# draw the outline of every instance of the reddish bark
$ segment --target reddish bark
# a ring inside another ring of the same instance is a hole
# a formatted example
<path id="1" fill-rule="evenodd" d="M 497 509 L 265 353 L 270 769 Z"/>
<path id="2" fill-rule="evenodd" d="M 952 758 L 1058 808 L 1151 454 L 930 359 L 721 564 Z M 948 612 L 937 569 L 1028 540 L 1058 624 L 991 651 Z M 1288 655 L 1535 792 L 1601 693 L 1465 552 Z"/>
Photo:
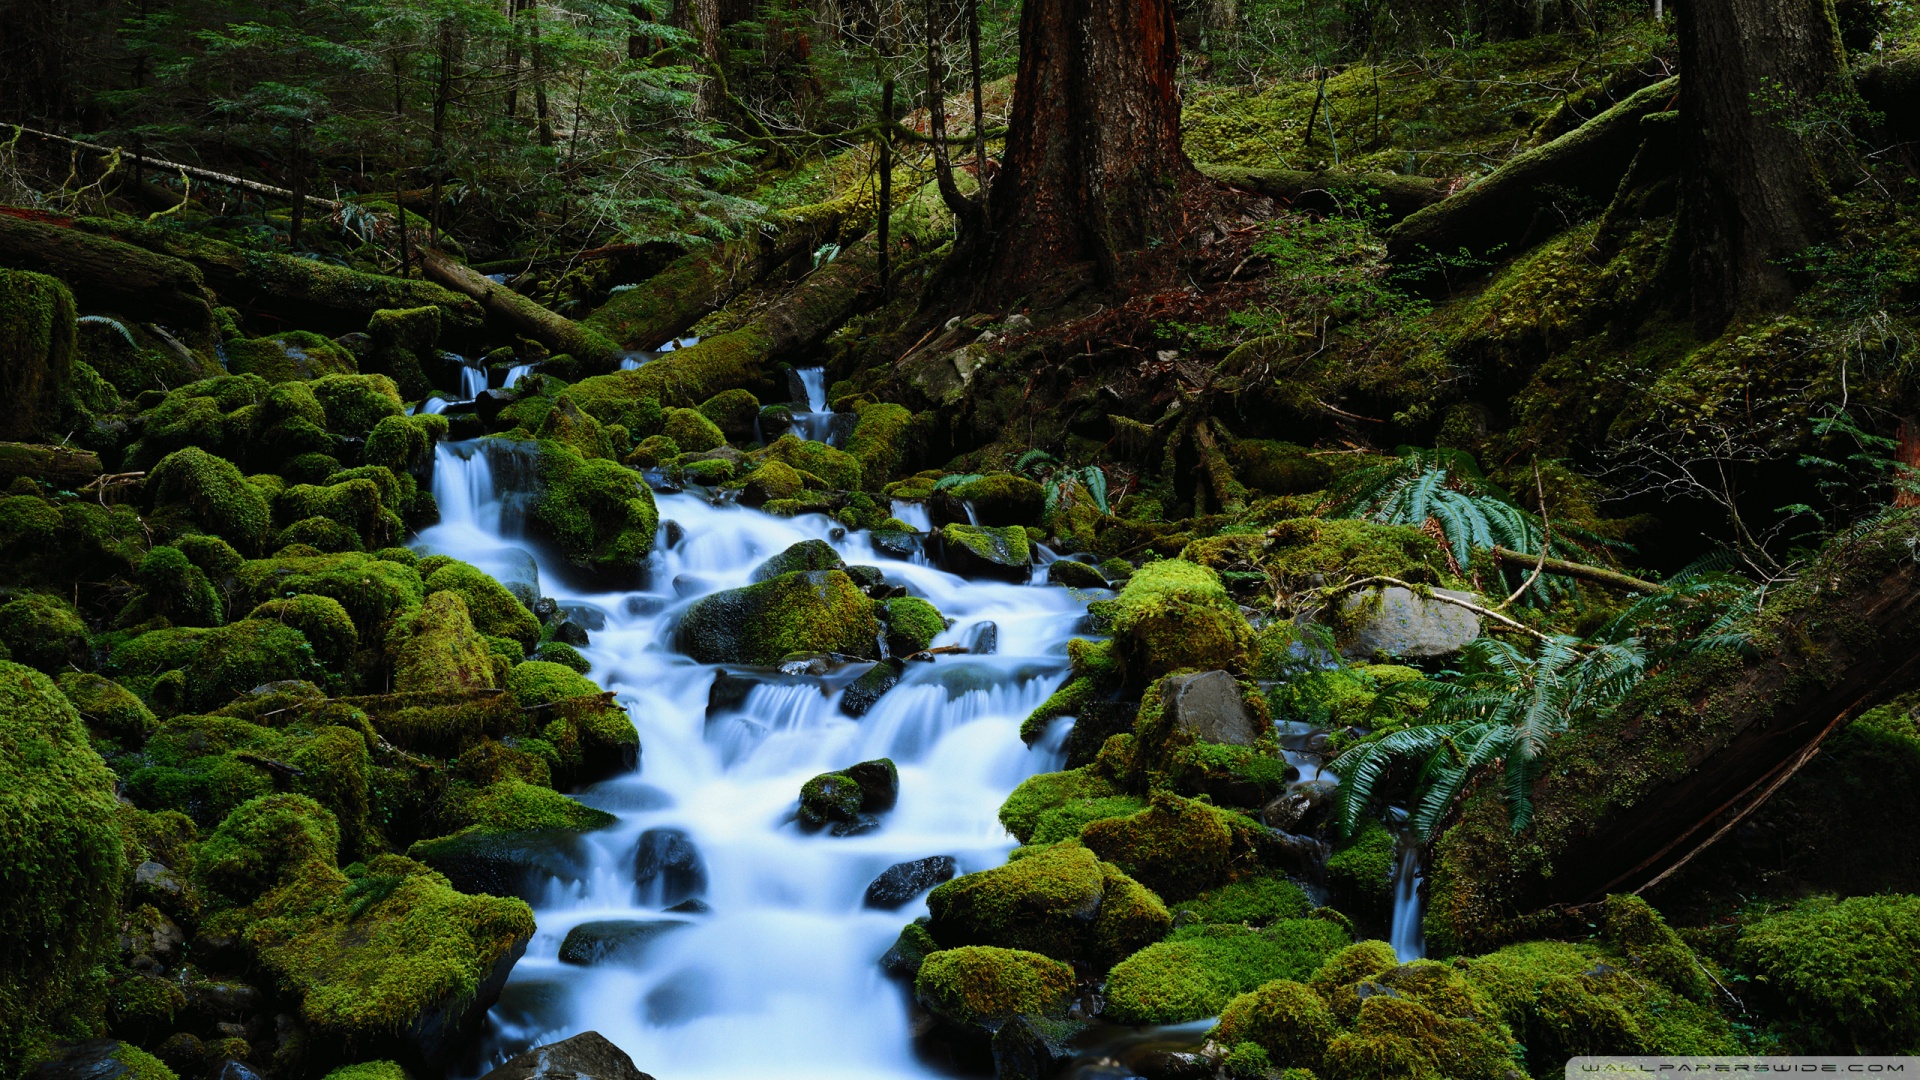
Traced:
<path id="1" fill-rule="evenodd" d="M 1115 284 L 1122 253 L 1175 239 L 1181 191 L 1200 179 L 1181 149 L 1175 18 L 1171 0 L 1024 0 L 1020 30 L 1021 49 L 1005 161 L 991 188 L 985 250 L 974 264 L 983 292 L 1002 299 L 1025 295 L 1069 265 L 1091 263 L 1102 286 Z"/>

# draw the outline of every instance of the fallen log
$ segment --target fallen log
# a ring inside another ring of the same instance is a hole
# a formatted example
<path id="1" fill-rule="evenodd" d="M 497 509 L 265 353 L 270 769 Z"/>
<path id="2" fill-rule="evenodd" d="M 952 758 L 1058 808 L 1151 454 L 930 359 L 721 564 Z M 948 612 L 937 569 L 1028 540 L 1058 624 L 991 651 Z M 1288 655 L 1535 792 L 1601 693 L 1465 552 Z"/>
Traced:
<path id="1" fill-rule="evenodd" d="M 562 316 L 433 249 L 424 248 L 419 251 L 422 273 L 436 283 L 477 303 L 488 315 L 541 344 L 555 354 L 567 353 L 590 370 L 608 370 L 617 366 L 620 351 L 616 343 L 600 332 Z"/>
<path id="2" fill-rule="evenodd" d="M 167 326 L 190 338 L 203 339 L 212 331 L 212 310 L 202 273 L 187 262 L 71 226 L 65 219 L 42 219 L 41 214 L 30 218 L 10 208 L 0 214 L 0 265 L 48 274 L 65 281 L 82 311 L 107 311 Z"/>
<path id="3" fill-rule="evenodd" d="M 1496 545 L 1488 551 L 1495 561 L 1528 570 L 1538 567 L 1548 573 L 1575 578 L 1606 586 L 1649 595 L 1664 591 L 1664 586 L 1619 571 L 1561 559 L 1528 554 Z"/>
<path id="4" fill-rule="evenodd" d="M 1386 234 L 1389 258 L 1399 263 L 1412 263 L 1465 250 L 1478 257 L 1493 254 L 1511 255 L 1558 231 L 1566 223 L 1561 213 L 1575 211 L 1568 200 L 1581 199 L 1595 208 L 1607 205 L 1642 141 L 1641 118 L 1672 108 L 1679 84 L 1676 76 L 1641 90 L 1575 130 L 1543 146 L 1522 153 L 1458 193 L 1408 216 Z"/>
<path id="5" fill-rule="evenodd" d="M 1296 209 L 1325 213 L 1354 209 L 1363 199 L 1369 208 L 1383 209 L 1389 221 L 1397 222 L 1422 209 L 1441 201 L 1446 195 L 1445 181 L 1387 173 L 1355 173 L 1342 170 L 1319 170 L 1260 169 L 1231 166 L 1200 164 L 1197 169 L 1211 179 L 1286 203 Z"/>
<path id="6" fill-rule="evenodd" d="M 0 442 L 0 487 L 5 487 L 21 476 L 43 481 L 57 488 L 72 490 L 81 488 L 98 480 L 104 470 L 96 453 L 67 447 L 13 442 Z"/>
<path id="7" fill-rule="evenodd" d="M 155 253 L 193 264 L 220 299 L 245 313 L 284 323 L 288 328 L 316 331 L 330 336 L 364 330 L 374 311 L 432 306 L 441 308 L 443 325 L 467 330 L 479 327 L 484 316 L 479 304 L 431 282 L 354 271 L 346 267 L 277 253 L 245 249 L 212 238 L 162 226 L 79 219 L 75 228 L 113 237 Z"/>
<path id="8" fill-rule="evenodd" d="M 1558 928 L 1567 911 L 1610 893 L 1636 891 L 1690 857 L 1769 796 L 1828 736 L 1867 708 L 1920 686 L 1920 567 L 1910 547 L 1920 516 L 1900 509 L 1867 530 L 1833 541 L 1797 581 L 1773 594 L 1744 627 L 1753 642 L 1750 650 L 1717 649 L 1694 654 L 1647 680 L 1622 706 L 1552 745 L 1533 785 L 1534 823 L 1517 836 L 1497 784 L 1482 785 L 1463 805 L 1459 821 L 1435 843 L 1427 931 L 1446 950 L 1476 951 Z"/>

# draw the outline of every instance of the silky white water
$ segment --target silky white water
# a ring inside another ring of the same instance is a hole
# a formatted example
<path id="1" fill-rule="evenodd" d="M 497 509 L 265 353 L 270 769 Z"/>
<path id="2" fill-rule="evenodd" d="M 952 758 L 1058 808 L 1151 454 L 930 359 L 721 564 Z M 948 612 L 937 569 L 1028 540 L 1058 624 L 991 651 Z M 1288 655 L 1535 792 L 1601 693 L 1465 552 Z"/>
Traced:
<path id="1" fill-rule="evenodd" d="M 794 373 L 800 382 L 806 399 L 804 412 L 796 407 L 793 412 L 793 432 L 805 440 L 829 443 L 834 415 L 827 401 L 827 391 L 824 369 L 819 367 L 795 369 Z"/>
<path id="2" fill-rule="evenodd" d="M 1425 958 L 1425 946 L 1422 928 L 1422 905 L 1420 895 L 1422 872 L 1419 843 L 1408 838 L 1402 840 L 1398 851 L 1394 876 L 1394 898 L 1390 931 L 1390 943 L 1402 963 Z"/>
<path id="3" fill-rule="evenodd" d="M 1062 767 L 1058 753 L 1021 744 L 1019 722 L 1066 677 L 1065 642 L 1084 626 L 1085 607 L 1064 589 L 967 580 L 926 565 L 879 558 L 860 532 L 842 534 L 825 516 L 785 520 L 681 493 L 657 498 L 663 523 L 646 591 L 594 594 L 569 589 L 539 552 L 540 587 L 590 629 L 591 679 L 618 694 L 641 734 L 641 768 L 582 793 L 582 800 L 618 815 L 617 825 L 585 837 L 590 869 L 579 882 L 552 881 L 535 906 L 539 929 L 489 1019 L 481 1069 L 529 1046 L 596 1029 L 659 1080 L 932 1076 L 911 1051 L 904 994 L 875 964 L 904 924 L 926 911 L 923 898 L 892 912 L 862 907 L 868 882 L 892 863 L 942 854 L 957 858 L 961 874 L 1001 864 L 1013 843 L 995 817 L 1001 801 L 1025 776 Z M 839 696 L 799 679 L 756 685 L 732 711 L 709 717 L 709 692 L 719 668 L 695 663 L 672 648 L 673 621 L 697 596 L 742 585 L 762 560 L 806 539 L 825 539 L 850 563 L 876 565 L 954 621 L 935 644 L 968 643 L 983 620 L 997 624 L 997 652 L 910 663 L 904 680 L 857 721 L 838 712 Z M 442 445 L 432 486 L 443 516 L 417 543 L 502 574 L 527 563 L 479 443 Z M 900 799 L 875 831 L 846 838 L 804 834 L 793 819 L 800 785 L 816 774 L 885 755 L 900 767 Z M 696 845 L 704 872 L 706 913 L 663 915 L 658 888 L 643 897 L 634 880 L 635 851 L 643 833 L 679 829 Z M 596 919 L 683 919 L 687 925 L 659 937 L 629 966 L 581 967 L 559 961 L 560 944 L 573 926 Z"/>

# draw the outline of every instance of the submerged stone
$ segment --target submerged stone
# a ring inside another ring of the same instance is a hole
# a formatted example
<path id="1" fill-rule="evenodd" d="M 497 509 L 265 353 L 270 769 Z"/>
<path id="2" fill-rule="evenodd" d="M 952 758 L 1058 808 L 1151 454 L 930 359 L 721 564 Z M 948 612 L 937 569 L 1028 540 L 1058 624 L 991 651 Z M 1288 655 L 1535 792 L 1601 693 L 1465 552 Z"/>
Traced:
<path id="1" fill-rule="evenodd" d="M 598 920 L 581 923 L 570 930 L 563 941 L 558 956 L 561 962 L 578 966 L 627 965 L 637 963 L 653 943 L 666 935 L 690 925 L 687 921 L 676 919 L 653 919 L 649 920 Z"/>
<path id="2" fill-rule="evenodd" d="M 640 1071 L 625 1052 L 597 1032 L 588 1031 L 562 1041 L 533 1048 L 507 1061 L 486 1074 L 483 1080 L 654 1080 L 651 1076 Z"/>
<path id="3" fill-rule="evenodd" d="M 705 893 L 707 883 L 705 867 L 696 846 L 684 831 L 672 828 L 655 828 L 642 834 L 637 847 L 634 862 L 636 884 L 643 898 L 651 897 L 664 908 Z"/>
<path id="4" fill-rule="evenodd" d="M 871 882 L 865 892 L 864 903 L 866 907 L 891 910 L 904 906 L 920 894 L 937 885 L 952 879 L 957 870 L 957 862 L 952 856 L 940 855 L 891 865 Z"/>

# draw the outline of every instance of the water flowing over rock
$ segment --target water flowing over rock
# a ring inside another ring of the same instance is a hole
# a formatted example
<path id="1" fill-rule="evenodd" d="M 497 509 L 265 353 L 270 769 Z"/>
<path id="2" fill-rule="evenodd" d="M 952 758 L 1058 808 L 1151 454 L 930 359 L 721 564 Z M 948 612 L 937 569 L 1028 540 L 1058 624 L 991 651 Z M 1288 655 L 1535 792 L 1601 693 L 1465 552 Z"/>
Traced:
<path id="1" fill-rule="evenodd" d="M 588 1031 L 560 1042 L 533 1048 L 509 1060 L 486 1074 L 483 1080 L 654 1080 L 650 1075 L 640 1071 L 625 1052 L 597 1032 Z"/>

